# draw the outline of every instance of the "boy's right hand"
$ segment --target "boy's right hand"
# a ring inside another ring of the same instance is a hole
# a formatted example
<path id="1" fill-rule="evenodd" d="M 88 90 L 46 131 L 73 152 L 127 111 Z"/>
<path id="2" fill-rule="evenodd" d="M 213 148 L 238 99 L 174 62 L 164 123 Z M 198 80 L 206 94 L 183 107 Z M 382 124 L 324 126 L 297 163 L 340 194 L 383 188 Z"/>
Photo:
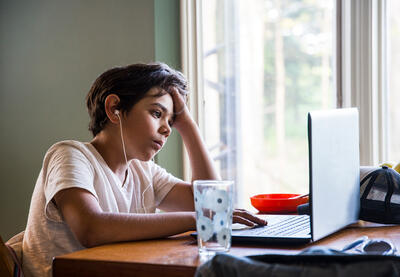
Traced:
<path id="1" fill-rule="evenodd" d="M 191 116 L 188 108 L 185 102 L 185 98 L 179 93 L 177 88 L 173 87 L 171 89 L 171 94 L 173 101 L 174 112 L 175 118 L 174 117 L 173 127 L 177 129 L 178 131 L 179 132 L 184 129 L 186 124 L 190 124 L 193 120 Z"/>

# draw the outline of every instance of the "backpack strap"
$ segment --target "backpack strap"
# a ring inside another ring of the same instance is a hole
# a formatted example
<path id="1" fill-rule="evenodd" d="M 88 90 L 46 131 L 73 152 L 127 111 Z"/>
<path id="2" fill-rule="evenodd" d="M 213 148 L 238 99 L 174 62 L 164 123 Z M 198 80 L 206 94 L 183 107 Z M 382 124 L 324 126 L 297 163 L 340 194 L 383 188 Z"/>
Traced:
<path id="1" fill-rule="evenodd" d="M 370 173 L 365 177 L 364 178 L 361 183 L 360 186 L 362 186 L 365 181 L 370 177 L 371 177 L 370 181 L 368 182 L 367 186 L 364 191 L 361 197 L 361 199 L 366 199 L 372 187 L 372 186 L 377 178 L 380 172 L 380 170 L 376 170 Z"/>
<path id="2" fill-rule="evenodd" d="M 393 194 L 394 190 L 394 185 L 393 180 L 389 171 L 387 170 L 383 171 L 385 172 L 386 184 L 387 182 L 388 187 L 385 199 L 385 217 L 387 221 L 391 220 L 392 219 L 391 202 L 391 198 Z"/>

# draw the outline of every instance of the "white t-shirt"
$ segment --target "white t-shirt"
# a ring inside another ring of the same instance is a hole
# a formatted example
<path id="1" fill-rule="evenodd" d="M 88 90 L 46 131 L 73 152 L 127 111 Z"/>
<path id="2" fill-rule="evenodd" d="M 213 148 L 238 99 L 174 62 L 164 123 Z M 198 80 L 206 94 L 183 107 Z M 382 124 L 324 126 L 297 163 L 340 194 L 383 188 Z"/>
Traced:
<path id="1" fill-rule="evenodd" d="M 147 162 L 131 160 L 126 181 L 123 187 L 121 182 L 108 166 L 102 157 L 90 143 L 84 143 L 76 141 L 63 141 L 52 146 L 45 155 L 42 168 L 36 183 L 31 202 L 27 225 L 24 238 L 22 263 L 24 275 L 28 277 L 51 276 L 52 261 L 53 257 L 73 252 L 84 248 L 75 237 L 52 200 L 56 193 L 67 188 L 82 188 L 93 194 L 98 201 L 101 208 L 104 212 L 123 213 L 154 213 L 156 208 L 175 184 L 182 181 L 176 178 L 151 161 Z"/>

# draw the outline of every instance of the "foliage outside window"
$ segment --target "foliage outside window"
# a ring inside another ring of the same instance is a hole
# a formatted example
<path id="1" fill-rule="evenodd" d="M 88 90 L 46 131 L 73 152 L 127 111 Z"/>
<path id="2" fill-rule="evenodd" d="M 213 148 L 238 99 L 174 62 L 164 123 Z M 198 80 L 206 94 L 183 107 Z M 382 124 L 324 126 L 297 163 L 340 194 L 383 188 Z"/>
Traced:
<path id="1" fill-rule="evenodd" d="M 237 204 L 250 209 L 249 197 L 254 194 L 280 192 L 306 193 L 308 189 L 307 111 L 336 107 L 336 94 L 334 88 L 334 41 L 335 11 L 334 0 L 250 0 L 246 1 L 234 0 L 208 0 L 201 3 L 201 19 L 203 59 L 203 83 L 205 140 L 224 179 L 231 179 L 236 181 Z"/>

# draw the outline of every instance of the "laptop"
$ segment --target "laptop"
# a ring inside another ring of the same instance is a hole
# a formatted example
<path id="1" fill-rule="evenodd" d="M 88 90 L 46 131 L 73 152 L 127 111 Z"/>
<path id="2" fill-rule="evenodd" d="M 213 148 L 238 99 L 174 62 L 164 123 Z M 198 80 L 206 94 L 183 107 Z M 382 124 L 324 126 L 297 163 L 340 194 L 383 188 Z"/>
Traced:
<path id="1" fill-rule="evenodd" d="M 232 242 L 274 243 L 285 244 L 301 244 L 319 240 L 333 233 L 358 220 L 360 206 L 359 185 L 359 139 L 358 112 L 356 108 L 338 109 L 309 112 L 308 117 L 309 172 L 309 205 L 310 215 L 259 215 L 268 221 L 268 226 L 257 227 L 252 229 L 246 228 L 232 231 Z"/>

